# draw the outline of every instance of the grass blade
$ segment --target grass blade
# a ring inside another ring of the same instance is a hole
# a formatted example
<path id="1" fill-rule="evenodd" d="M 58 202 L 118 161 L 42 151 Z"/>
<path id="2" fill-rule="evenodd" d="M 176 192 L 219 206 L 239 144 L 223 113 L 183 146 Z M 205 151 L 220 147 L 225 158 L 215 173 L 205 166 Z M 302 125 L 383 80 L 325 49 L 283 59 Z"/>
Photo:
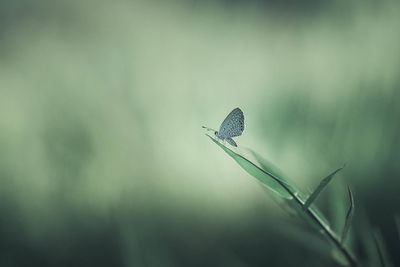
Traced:
<path id="1" fill-rule="evenodd" d="M 287 182 L 287 179 L 283 172 L 277 167 L 259 154 L 251 149 L 247 148 L 245 149 L 254 157 L 257 162 L 263 169 L 267 169 L 273 173 L 281 179 Z M 307 216 L 302 208 L 302 204 L 300 205 L 294 201 L 289 201 L 285 200 L 285 205 L 280 204 L 281 207 L 285 207 L 284 210 L 291 209 L 293 215 L 293 211 L 300 215 L 304 219 L 310 223 L 312 227 L 316 227 L 317 230 L 321 229 L 321 227 L 310 220 L 309 216 Z M 300 201 L 304 203 L 306 198 L 301 192 L 292 185 L 290 185 L 286 182 L 287 185 Z M 312 210 L 319 218 L 323 224 L 327 227 L 329 227 L 329 223 L 325 217 L 317 208 L 313 208 Z"/>
<path id="2" fill-rule="evenodd" d="M 331 180 L 335 175 L 337 173 L 345 167 L 345 165 L 343 165 L 343 166 L 334 171 L 326 177 L 325 178 L 321 180 L 320 184 L 318 186 L 308 198 L 303 206 L 303 210 L 307 210 L 309 207 L 314 201 L 322 191 L 329 183 Z"/>
<path id="3" fill-rule="evenodd" d="M 254 157 L 255 160 L 259 165 L 261 167 L 264 169 L 267 169 L 273 173 L 274 173 L 274 175 L 279 177 L 282 180 L 286 181 L 287 179 L 283 172 L 276 166 L 272 163 L 256 152 L 249 148 L 244 148 L 250 155 Z M 298 191 L 297 188 L 296 191 Z"/>
<path id="4" fill-rule="evenodd" d="M 293 189 L 287 182 L 280 178 L 279 178 L 272 173 L 267 170 L 264 170 L 242 156 L 236 153 L 219 142 L 213 138 L 211 136 L 207 135 L 211 140 L 219 146 L 239 164 L 245 171 L 258 180 L 265 186 L 285 199 L 289 199 L 293 198 L 293 194 L 296 193 L 292 191 Z"/>
<path id="5" fill-rule="evenodd" d="M 341 241 L 342 245 L 344 243 L 349 229 L 351 224 L 354 212 L 354 200 L 352 192 L 349 186 L 347 186 L 349 198 L 349 201 L 350 205 L 346 215 L 345 221 L 341 236 Z"/>
<path id="6" fill-rule="evenodd" d="M 299 191 L 293 186 L 283 179 L 277 176 L 269 165 L 263 166 L 263 169 L 241 155 L 233 151 L 208 134 L 206 134 L 209 138 L 229 155 L 248 173 L 262 183 L 262 185 L 274 192 L 278 196 L 282 198 L 292 207 L 299 211 L 299 215 L 311 226 L 317 228 L 319 233 L 323 234 L 336 248 L 346 259 L 346 260 L 351 266 L 355 267 L 359 266 L 357 261 L 352 252 L 342 245 L 336 233 L 332 231 L 330 227 L 317 208 L 313 207 L 303 210 L 305 199 Z M 340 170 L 339 168 L 336 172 Z"/>

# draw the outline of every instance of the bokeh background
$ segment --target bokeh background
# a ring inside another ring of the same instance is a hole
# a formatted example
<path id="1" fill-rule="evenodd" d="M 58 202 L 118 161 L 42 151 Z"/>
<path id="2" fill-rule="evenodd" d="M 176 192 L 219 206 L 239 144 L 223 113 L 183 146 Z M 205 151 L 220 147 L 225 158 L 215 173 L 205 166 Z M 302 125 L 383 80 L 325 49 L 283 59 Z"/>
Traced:
<path id="1" fill-rule="evenodd" d="M 217 128 L 232 108 L 241 107 L 247 120 L 244 135 L 236 139 L 239 146 L 251 148 L 278 166 L 305 192 L 310 192 L 326 174 L 345 163 L 346 167 L 317 200 L 328 219 L 338 201 L 347 201 L 346 185 L 350 185 L 354 193 L 356 205 L 354 228 L 359 229 L 357 222 L 367 221 L 373 229 L 380 229 L 393 262 L 400 265 L 400 242 L 394 218 L 400 211 L 399 117 L 400 113 L 400 4 L 396 1 L 316 1 L 204 1 L 186 0 L 164 1 L 55 1 L 1 0 L 0 5 L 0 266 L 336 266 L 329 256 L 312 249 L 313 239 L 303 236 L 304 229 L 293 224 L 290 218 L 256 182 L 204 135 L 202 125 Z"/>

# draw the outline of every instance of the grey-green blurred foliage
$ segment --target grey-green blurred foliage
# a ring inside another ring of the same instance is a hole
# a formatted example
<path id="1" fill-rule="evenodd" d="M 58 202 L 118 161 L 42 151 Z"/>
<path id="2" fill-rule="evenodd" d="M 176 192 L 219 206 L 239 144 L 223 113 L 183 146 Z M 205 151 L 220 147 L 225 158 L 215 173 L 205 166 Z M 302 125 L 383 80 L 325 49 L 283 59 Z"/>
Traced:
<path id="1" fill-rule="evenodd" d="M 341 225 L 335 214 L 346 210 L 339 197 L 346 199 L 346 184 L 351 185 L 357 208 L 352 229 L 360 241 L 370 235 L 362 220 L 379 229 L 394 264 L 400 264 L 398 252 L 400 247 L 394 216 L 400 213 L 399 207 L 400 91 L 400 4 L 396 1 L 285 1 L 158 1 L 54 1 L 2 0 L 0 4 L 0 266 L 336 266 L 329 257 L 316 251 L 318 240 L 301 235 L 307 229 L 295 228 L 290 220 L 252 179 L 204 136 L 201 125 L 217 128 L 227 114 L 238 105 L 245 113 L 246 127 L 243 136 L 236 139 L 239 146 L 249 147 L 276 164 L 304 191 L 309 192 L 330 172 L 345 163 L 346 167 L 317 200 L 337 228 Z M 360 258 L 368 258 L 368 252 L 359 248 Z"/>

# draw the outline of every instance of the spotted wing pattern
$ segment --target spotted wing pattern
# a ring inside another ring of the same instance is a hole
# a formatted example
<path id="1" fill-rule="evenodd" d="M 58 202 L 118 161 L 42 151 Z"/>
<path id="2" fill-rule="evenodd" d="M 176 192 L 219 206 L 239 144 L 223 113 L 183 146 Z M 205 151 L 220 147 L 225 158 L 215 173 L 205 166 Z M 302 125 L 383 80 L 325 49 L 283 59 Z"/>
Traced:
<path id="1" fill-rule="evenodd" d="M 221 125 L 218 134 L 219 136 L 224 139 L 233 137 L 240 136 L 244 130 L 244 116 L 242 110 L 238 108 L 236 108 L 231 112 L 230 112 Z"/>

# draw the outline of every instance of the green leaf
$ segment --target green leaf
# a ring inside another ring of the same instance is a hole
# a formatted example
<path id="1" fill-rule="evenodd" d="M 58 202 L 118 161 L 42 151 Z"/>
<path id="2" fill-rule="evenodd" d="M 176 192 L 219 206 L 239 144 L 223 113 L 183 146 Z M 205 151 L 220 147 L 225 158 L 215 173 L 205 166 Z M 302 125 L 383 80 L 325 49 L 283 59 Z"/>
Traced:
<path id="1" fill-rule="evenodd" d="M 307 214 L 305 214 L 302 208 L 304 202 L 306 198 L 294 185 L 289 184 L 288 180 L 281 170 L 277 167 L 271 163 L 259 154 L 252 150 L 248 148 L 245 149 L 253 156 L 263 169 L 267 169 L 276 176 L 280 178 L 281 180 L 285 181 L 286 185 L 296 197 L 300 202 L 297 202 L 293 200 L 286 200 L 284 205 L 280 204 L 280 206 L 283 206 L 285 210 L 288 210 L 288 207 L 299 214 L 302 218 L 308 222 L 310 226 L 319 230 L 321 227 L 311 220 Z M 315 207 L 311 209 L 326 227 L 329 227 L 329 224 L 325 216 Z"/>
<path id="2" fill-rule="evenodd" d="M 344 256 L 349 264 L 354 267 L 358 266 L 357 259 L 353 256 L 352 252 L 342 245 L 336 233 L 332 231 L 329 225 L 318 209 L 314 207 L 304 210 L 303 207 L 305 201 L 305 197 L 293 186 L 283 179 L 276 175 L 276 169 L 266 161 L 262 164 L 262 168 L 258 166 L 249 160 L 225 146 L 209 135 L 206 134 L 209 138 L 229 155 L 248 173 L 259 181 L 265 187 L 277 194 L 274 195 L 281 197 L 288 205 L 296 210 L 301 218 L 303 218 L 308 224 L 326 237 L 338 251 L 338 252 Z"/>
<path id="3" fill-rule="evenodd" d="M 302 208 L 305 198 L 296 188 L 287 181 L 277 176 L 276 174 L 281 172 L 278 169 L 258 154 L 248 149 L 260 163 L 262 169 L 255 164 L 222 144 L 209 135 L 206 134 L 210 139 L 220 147 L 229 155 L 245 170 L 251 175 L 261 182 L 264 187 L 274 192 L 278 196 L 284 199 L 286 204 L 295 211 L 307 222 L 309 226 L 315 228 L 313 229 L 321 230 L 330 228 L 328 221 L 318 209 L 314 207 L 309 209 L 312 216 L 303 210 Z"/>
<path id="4" fill-rule="evenodd" d="M 253 152 L 255 158 L 260 162 L 261 168 L 241 155 L 238 154 L 222 144 L 209 135 L 206 134 L 210 139 L 220 147 L 229 155 L 245 170 L 251 175 L 261 182 L 264 187 L 274 192 L 278 196 L 284 199 L 287 205 L 298 213 L 307 223 L 311 227 L 317 230 L 329 229 L 330 227 L 328 222 L 321 212 L 316 208 L 310 208 L 309 213 L 305 212 L 302 208 L 305 198 L 296 188 L 287 181 L 277 176 L 276 174 L 281 172 L 277 168 L 264 159 L 259 155 L 257 153 Z"/>
<path id="5" fill-rule="evenodd" d="M 249 152 L 255 159 L 260 166 L 265 170 L 268 170 L 276 176 L 287 183 L 288 183 L 287 180 L 286 175 L 284 175 L 282 171 L 272 163 L 256 152 L 251 149 L 247 148 L 244 149 Z M 293 190 L 298 191 L 298 190 L 293 188 Z"/>
<path id="6" fill-rule="evenodd" d="M 348 189 L 349 201 L 350 205 L 346 215 L 346 217 L 344 225 L 341 236 L 341 243 L 343 244 L 346 238 L 349 228 L 351 224 L 354 212 L 354 200 L 352 192 L 350 189 L 349 185 L 347 188 Z"/>
<path id="7" fill-rule="evenodd" d="M 219 142 L 210 136 L 206 134 L 210 139 L 220 147 L 238 163 L 245 171 L 258 180 L 265 186 L 271 190 L 275 193 L 284 198 L 289 199 L 293 198 L 293 192 L 290 191 L 290 185 L 267 170 L 264 170 L 259 167 L 242 156 L 236 153 Z"/>
<path id="8" fill-rule="evenodd" d="M 334 171 L 326 177 L 323 179 L 321 181 L 317 188 L 314 191 L 309 197 L 303 206 L 303 210 L 307 210 L 309 207 L 314 201 L 322 191 L 328 184 L 335 175 L 337 173 L 345 167 L 345 165 L 343 165 L 343 166 Z"/>

